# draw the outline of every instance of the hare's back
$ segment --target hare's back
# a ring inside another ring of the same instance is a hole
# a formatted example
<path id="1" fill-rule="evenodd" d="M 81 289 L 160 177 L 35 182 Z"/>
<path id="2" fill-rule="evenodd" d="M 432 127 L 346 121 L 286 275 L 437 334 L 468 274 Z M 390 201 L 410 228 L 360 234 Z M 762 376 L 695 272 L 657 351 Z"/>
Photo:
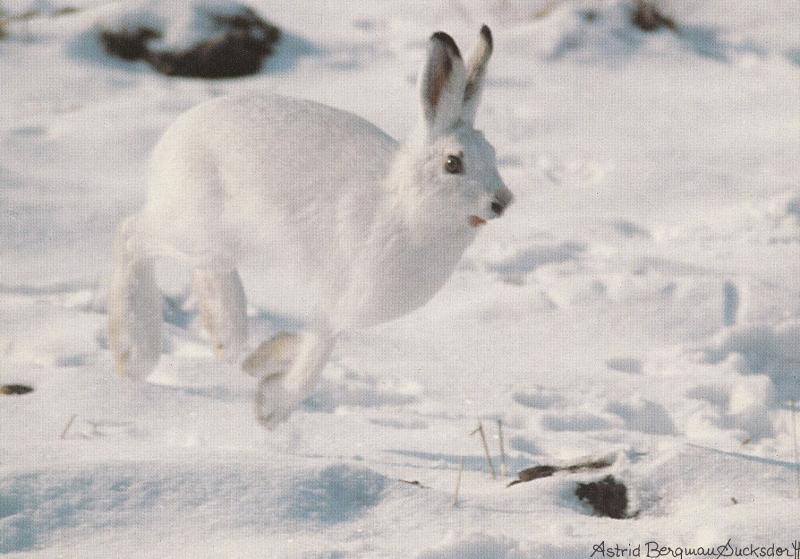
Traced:
<path id="1" fill-rule="evenodd" d="M 386 173 L 397 143 L 376 126 L 354 114 L 309 101 L 273 95 L 221 98 L 197 107 L 195 115 L 189 114 L 189 120 L 201 130 L 208 150 L 231 195 L 236 195 L 239 191 L 263 188 L 266 198 L 277 196 L 284 202 L 297 196 L 304 200 L 310 194 L 304 190 L 311 189 L 314 196 L 340 196 L 348 189 L 372 188 Z"/>
<path id="2" fill-rule="evenodd" d="M 277 266 L 294 268 L 306 278 L 321 274 L 338 273 L 337 266 L 348 267 L 370 227 L 383 194 L 382 183 L 394 156 L 397 143 L 377 127 L 356 115 L 309 101 L 270 95 L 217 98 L 185 112 L 167 131 L 153 152 L 148 210 L 164 230 L 185 252 L 206 251 L 225 253 L 231 250 L 264 257 Z"/>

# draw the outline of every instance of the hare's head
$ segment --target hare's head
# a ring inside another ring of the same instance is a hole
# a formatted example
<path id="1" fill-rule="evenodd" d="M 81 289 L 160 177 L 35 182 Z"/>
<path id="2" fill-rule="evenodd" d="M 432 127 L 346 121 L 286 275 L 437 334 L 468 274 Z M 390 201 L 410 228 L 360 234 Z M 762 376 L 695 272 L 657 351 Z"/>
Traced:
<path id="1" fill-rule="evenodd" d="M 482 26 L 478 44 L 466 66 L 454 41 L 447 33 L 437 32 L 430 38 L 426 60 L 418 81 L 421 111 L 417 130 L 403 152 L 396 171 L 405 174 L 405 182 L 410 185 L 417 200 L 415 212 L 428 215 L 446 228 L 454 228 L 470 231 L 501 215 L 513 199 L 512 193 L 507 189 L 498 173 L 495 152 L 482 133 L 474 128 L 474 120 L 482 89 L 487 64 L 493 49 L 491 32 L 487 26 Z"/>

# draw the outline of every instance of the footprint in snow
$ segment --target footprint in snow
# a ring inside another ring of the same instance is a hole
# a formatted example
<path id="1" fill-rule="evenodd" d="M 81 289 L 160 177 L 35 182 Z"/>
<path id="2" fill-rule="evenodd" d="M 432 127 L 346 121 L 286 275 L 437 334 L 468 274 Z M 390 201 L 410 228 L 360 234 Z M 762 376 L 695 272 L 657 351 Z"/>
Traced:
<path id="1" fill-rule="evenodd" d="M 642 364 L 639 359 L 632 357 L 617 357 L 613 358 L 610 358 L 605 361 L 606 366 L 610 369 L 621 372 L 633 374 L 640 374 L 642 371 Z"/>
<path id="2" fill-rule="evenodd" d="M 534 391 L 526 392 L 517 392 L 512 395 L 513 401 L 520 405 L 531 408 L 542 409 L 548 409 L 554 405 L 562 402 L 562 398 L 556 393 L 550 390 L 538 388 Z"/>
<path id="3" fill-rule="evenodd" d="M 569 413 L 549 414 L 541 418 L 541 426 L 546 429 L 553 431 L 596 431 L 612 428 L 611 422 L 605 418 L 594 414 L 583 412 Z"/>

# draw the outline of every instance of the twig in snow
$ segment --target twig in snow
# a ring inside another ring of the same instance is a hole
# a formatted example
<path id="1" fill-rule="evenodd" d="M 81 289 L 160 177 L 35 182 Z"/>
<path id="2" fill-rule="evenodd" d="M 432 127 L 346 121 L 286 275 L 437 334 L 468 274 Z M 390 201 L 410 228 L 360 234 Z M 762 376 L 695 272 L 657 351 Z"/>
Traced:
<path id="1" fill-rule="evenodd" d="M 485 454 L 485 457 L 487 462 L 493 479 L 497 479 L 496 471 L 492 462 L 482 422 L 479 422 L 478 428 L 469 435 L 480 434 Z"/>
<path id="2" fill-rule="evenodd" d="M 459 503 L 459 495 L 461 483 L 462 476 L 465 462 L 463 456 L 461 459 L 454 495 L 453 507 L 457 507 Z"/>
<path id="3" fill-rule="evenodd" d="M 547 4 L 543 7 L 536 11 L 533 15 L 533 19 L 541 19 L 551 14 L 560 5 L 565 2 L 562 0 L 552 0 Z"/>
<path id="4" fill-rule="evenodd" d="M 791 400 L 791 414 L 793 437 L 793 443 L 795 467 L 795 474 L 799 500 L 800 498 L 800 452 L 798 449 L 798 440 L 797 425 L 796 414 L 797 416 L 796 400 Z"/>
<path id="5" fill-rule="evenodd" d="M 410 485 L 416 486 L 423 489 L 428 489 L 431 488 L 422 484 L 417 480 L 412 480 L 398 479 L 399 482 L 404 483 Z"/>
<path id="6" fill-rule="evenodd" d="M 66 438 L 67 433 L 71 427 L 77 416 L 76 414 L 72 414 L 61 433 L 60 437 L 62 440 Z"/>
<path id="7" fill-rule="evenodd" d="M 501 456 L 501 476 L 505 478 L 508 474 L 505 451 L 504 446 L 504 440 L 502 424 L 502 419 L 497 419 L 499 437 L 499 441 Z"/>
<path id="8" fill-rule="evenodd" d="M 613 464 L 613 460 L 604 458 L 597 460 L 583 462 L 567 466 L 540 465 L 524 469 L 518 473 L 518 479 L 511 482 L 506 486 L 509 487 L 519 483 L 527 482 L 546 477 L 549 477 L 560 471 L 564 471 L 572 473 L 588 470 L 600 469 L 608 467 Z"/>

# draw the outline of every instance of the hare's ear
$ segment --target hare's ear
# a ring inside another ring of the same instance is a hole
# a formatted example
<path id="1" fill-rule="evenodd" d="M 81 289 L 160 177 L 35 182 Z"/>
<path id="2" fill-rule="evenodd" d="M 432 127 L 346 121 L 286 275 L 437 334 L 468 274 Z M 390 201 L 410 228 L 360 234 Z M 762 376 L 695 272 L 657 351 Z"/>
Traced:
<path id="1" fill-rule="evenodd" d="M 462 115 L 463 93 L 466 82 L 466 70 L 456 43 L 449 35 L 443 32 L 437 32 L 430 37 L 426 61 L 419 79 L 419 91 L 421 99 L 422 116 L 429 131 L 439 131 L 447 129 L 456 124 Z"/>
<path id="2" fill-rule="evenodd" d="M 467 80 L 464 92 L 463 101 L 463 120 L 471 125 L 474 121 L 482 90 L 487 64 L 493 50 L 493 40 L 489 26 L 483 25 L 480 31 L 480 35 L 479 42 L 472 54 L 467 65 Z"/>

